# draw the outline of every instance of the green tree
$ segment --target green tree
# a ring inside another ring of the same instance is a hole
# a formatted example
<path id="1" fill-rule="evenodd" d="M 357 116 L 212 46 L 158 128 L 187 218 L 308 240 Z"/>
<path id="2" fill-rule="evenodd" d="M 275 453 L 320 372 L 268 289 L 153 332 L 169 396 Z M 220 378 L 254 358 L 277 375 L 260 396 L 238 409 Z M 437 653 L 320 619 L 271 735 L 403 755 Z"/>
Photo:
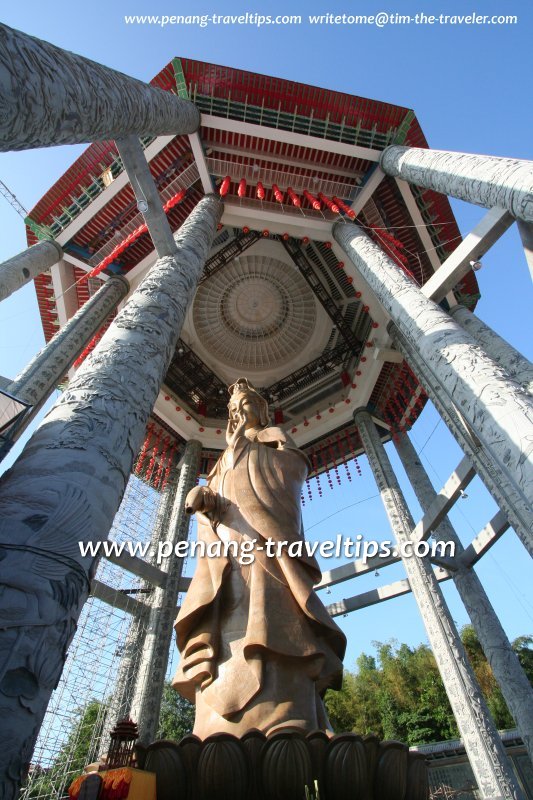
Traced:
<path id="1" fill-rule="evenodd" d="M 178 741 L 186 735 L 191 733 L 194 723 L 195 707 L 175 691 L 169 682 L 166 682 L 164 686 L 157 737 L 159 739 L 169 739 Z"/>
<path id="2" fill-rule="evenodd" d="M 428 743 L 458 737 L 458 732 L 449 702 L 431 649 L 425 643 L 414 648 L 391 641 L 386 643 L 375 642 L 376 656 L 362 654 L 357 660 L 355 672 L 345 671 L 342 689 L 338 692 L 329 691 L 326 696 L 326 705 L 332 725 L 336 731 L 354 731 L 363 735 L 373 733 L 384 739 L 398 739 L 410 745 Z M 514 723 L 473 627 L 467 624 L 461 631 L 461 639 L 497 727 L 502 728 L 514 727 Z M 533 683 L 533 636 L 520 636 L 511 644 L 529 678 Z"/>
<path id="3" fill-rule="evenodd" d="M 94 743 L 100 739 L 105 715 L 105 706 L 101 701 L 91 700 L 84 706 L 77 709 L 75 720 L 65 742 L 48 770 L 41 770 L 37 766 L 35 775 L 40 770 L 38 777 L 31 778 L 30 786 L 26 798 L 59 798 L 67 796 L 68 787 L 74 778 L 82 772 L 84 767 L 95 758 Z"/>
<path id="4" fill-rule="evenodd" d="M 491 668 L 484 654 L 476 633 L 472 625 L 465 625 L 461 631 L 461 638 L 497 728 L 502 729 L 515 727 L 515 722 L 507 707 L 500 688 L 495 678 Z M 511 644 L 529 680 L 533 685 L 533 637 L 525 635 L 517 638 Z"/>

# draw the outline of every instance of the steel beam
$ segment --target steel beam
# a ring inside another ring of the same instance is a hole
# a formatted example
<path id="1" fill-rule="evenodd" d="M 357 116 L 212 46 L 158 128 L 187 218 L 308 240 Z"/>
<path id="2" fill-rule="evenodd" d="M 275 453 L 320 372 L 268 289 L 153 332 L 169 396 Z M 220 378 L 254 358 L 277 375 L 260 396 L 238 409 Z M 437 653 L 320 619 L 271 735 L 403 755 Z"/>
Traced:
<path id="1" fill-rule="evenodd" d="M 207 194 L 212 193 L 214 189 L 213 182 L 210 176 L 202 143 L 199 134 L 196 132 L 189 135 L 189 141 L 191 145 L 192 152 L 197 165 L 203 190 Z"/>
<path id="2" fill-rule="evenodd" d="M 133 598 L 126 593 L 116 589 L 94 578 L 91 582 L 90 595 L 95 598 L 117 609 L 133 615 L 135 617 L 141 617 L 148 609 L 148 605 Z"/>
<path id="3" fill-rule="evenodd" d="M 332 617 L 343 615 L 355 611 L 411 593 L 412 591 L 411 585 L 408 579 L 402 579 L 402 580 L 394 582 L 342 600 L 326 606 L 326 609 Z M 445 569 L 439 568 L 435 570 L 435 578 L 439 583 L 448 580 L 452 577 Z"/>
<path id="4" fill-rule="evenodd" d="M 412 532 L 411 537 L 412 541 L 419 541 L 426 540 L 439 525 L 460 496 L 462 492 L 474 478 L 476 473 L 469 459 L 465 456 L 439 493 L 435 497 Z"/>
<path id="5" fill-rule="evenodd" d="M 301 147 L 341 154 L 374 162 L 379 162 L 381 151 L 356 145 L 339 142 L 335 140 L 255 124 L 202 113 L 201 118 L 201 125 L 204 127 L 217 129 L 261 139 L 273 140 L 277 142 L 291 144 Z"/>
<path id="6" fill-rule="evenodd" d="M 146 224 L 156 251 L 159 257 L 171 256 L 175 254 L 176 250 L 173 234 L 166 215 L 163 210 L 160 196 L 138 137 L 133 134 L 123 139 L 116 139 L 116 145 L 126 171 L 137 201 L 137 207 L 142 214 Z"/>
<path id="7" fill-rule="evenodd" d="M 527 264 L 532 278 L 533 278 L 533 223 L 529 222 L 529 223 L 518 220 L 517 226 L 519 231 Z"/>
<path id="8" fill-rule="evenodd" d="M 439 525 L 459 496 L 461 492 L 475 476 L 475 471 L 471 465 L 469 460 L 465 457 L 430 504 L 420 520 L 412 529 L 411 538 L 413 542 L 426 540 Z M 384 557 L 377 556 L 362 560 L 356 560 L 322 573 L 322 579 L 315 589 L 323 589 L 392 564 L 397 563 L 402 559 L 392 556 Z"/>
<path id="9" fill-rule="evenodd" d="M 166 584 L 166 573 L 151 563 L 137 556 L 132 556 L 128 553 L 123 551 L 120 556 L 112 555 L 105 556 L 107 560 L 128 572 L 141 578 L 153 586 L 162 587 Z"/>
<path id="10" fill-rule="evenodd" d="M 505 515 L 502 511 L 498 511 L 497 513 L 466 548 L 460 557 L 460 563 L 466 567 L 471 567 L 480 560 L 483 555 L 493 546 L 510 527 L 509 523 Z"/>
<path id="11" fill-rule="evenodd" d="M 492 208 L 483 218 L 421 288 L 422 293 L 427 297 L 438 303 L 456 286 L 463 277 L 471 271 L 471 262 L 479 261 L 490 248 L 508 229 L 516 221 L 508 211 L 498 208 Z"/>
<path id="12" fill-rule="evenodd" d="M 378 166 L 374 166 L 366 181 L 359 190 L 354 200 L 351 205 L 352 210 L 355 212 L 356 216 L 362 211 L 365 206 L 386 176 L 382 169 Z"/>

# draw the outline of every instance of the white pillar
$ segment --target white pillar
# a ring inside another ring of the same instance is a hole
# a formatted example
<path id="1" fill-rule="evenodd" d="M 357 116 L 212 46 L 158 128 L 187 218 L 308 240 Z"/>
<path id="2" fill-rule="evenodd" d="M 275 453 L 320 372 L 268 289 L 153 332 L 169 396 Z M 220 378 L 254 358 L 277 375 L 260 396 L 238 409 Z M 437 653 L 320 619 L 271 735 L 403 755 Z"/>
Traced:
<path id="1" fill-rule="evenodd" d="M 171 93 L 152 86 L 4 25 L 0 25 L 0 95 L 2 99 L 2 113 L 0 125 L 0 150 L 14 150 L 121 138 L 133 133 L 138 136 L 184 134 L 196 131 L 200 123 L 200 115 L 194 104 Z"/>
<path id="2" fill-rule="evenodd" d="M 395 325 L 389 323 L 388 330 L 396 346 L 410 365 L 431 401 L 461 448 L 470 459 L 477 473 L 514 529 L 529 554 L 533 557 L 533 535 L 531 529 L 531 503 L 518 492 L 514 483 L 509 478 L 507 471 L 501 468 L 482 445 L 460 412 L 460 408 L 453 403 L 442 385 L 431 372 L 417 350 L 399 331 Z"/>
<path id="3" fill-rule="evenodd" d="M 428 560 L 413 555 L 402 559 L 413 595 L 416 601 L 475 777 L 482 797 L 491 800 L 497 797 L 508 798 L 523 798 L 522 793 L 515 779 L 496 728 L 493 723 L 436 578 Z M 415 525 L 371 415 L 366 409 L 358 409 L 354 415 L 364 449 L 377 484 L 395 539 L 400 547 L 410 540 Z"/>
<path id="4" fill-rule="evenodd" d="M 63 251 L 60 245 L 51 240 L 42 240 L 21 253 L 0 264 L 0 301 L 6 298 L 39 275 L 49 269 L 63 257 Z"/>
<path id="5" fill-rule="evenodd" d="M 453 542 L 455 546 L 455 559 L 456 571 L 452 573 L 452 577 L 479 639 L 481 645 L 533 763 L 533 689 L 510 643 L 478 576 L 473 569 L 464 567 L 459 558 L 464 549 L 447 515 L 432 535 L 438 542 Z M 427 511 L 437 495 L 416 451 L 408 435 L 400 432 L 393 439 L 397 452 L 423 511 Z"/>
<path id="6" fill-rule="evenodd" d="M 0 704 L 9 726 L 0 755 L 0 795 L 6 800 L 15 800 L 23 774 L 28 769 L 34 744 L 51 693 L 59 677 L 79 613 L 88 593 L 93 558 L 81 555 L 79 542 L 99 542 L 107 536 L 122 497 L 151 413 L 214 237 L 223 206 L 213 194 L 202 199 L 178 231 L 176 257 L 159 258 L 59 400 L 30 439 L 18 460 L 0 481 L 0 515 L 4 557 L 0 561 L 0 618 L 7 621 L 0 626 Z M 15 617 L 12 609 L 21 609 Z"/>
<path id="7" fill-rule="evenodd" d="M 458 409 L 475 434 L 488 457 L 514 488 L 514 493 L 520 498 L 525 527 L 533 539 L 533 509 L 530 501 L 533 496 L 533 460 L 531 456 L 531 443 L 533 436 L 533 399 L 492 360 L 466 331 L 435 303 L 424 296 L 419 287 L 358 226 L 350 223 L 336 223 L 333 230 L 335 238 L 372 290 L 401 334 L 417 353 L 427 369 L 440 385 L 447 406 Z M 514 504 L 514 495 L 508 502 Z"/>
<path id="8" fill-rule="evenodd" d="M 141 660 L 135 685 L 131 709 L 132 718 L 136 721 L 139 727 L 139 741 L 146 745 L 154 741 L 157 731 L 165 678 L 169 657 L 169 651 L 173 635 L 173 626 L 176 615 L 180 580 L 185 559 L 171 554 L 164 559 L 160 567 L 168 573 L 165 588 L 157 588 L 151 597 L 149 603 L 152 609 L 148 621 Z M 172 549 L 178 542 L 187 541 L 191 517 L 185 512 L 185 500 L 190 490 L 196 485 L 200 464 L 202 445 L 198 440 L 190 440 L 187 444 L 182 459 L 179 480 L 168 522 L 161 538 L 172 543 Z"/>
<path id="9" fill-rule="evenodd" d="M 515 218 L 533 222 L 533 162 L 516 159 L 391 145 L 382 152 L 379 165 L 387 175 L 402 179 L 421 187 L 429 189 L 488 208 L 497 207 L 507 209 Z"/>
<path id="10" fill-rule="evenodd" d="M 523 387 L 528 393 L 533 394 L 533 364 L 524 356 L 475 315 L 462 305 L 455 305 L 450 310 L 450 314 L 479 344 L 485 351 L 509 376 Z"/>
<path id="11" fill-rule="evenodd" d="M 31 412 L 26 415 L 23 426 L 18 426 L 14 440 L 18 439 L 29 423 L 33 419 L 59 382 L 94 335 L 100 328 L 110 314 L 129 291 L 129 282 L 121 276 L 114 276 L 104 283 L 100 288 L 33 359 L 23 371 L 6 387 L 8 392 L 32 406 Z"/>

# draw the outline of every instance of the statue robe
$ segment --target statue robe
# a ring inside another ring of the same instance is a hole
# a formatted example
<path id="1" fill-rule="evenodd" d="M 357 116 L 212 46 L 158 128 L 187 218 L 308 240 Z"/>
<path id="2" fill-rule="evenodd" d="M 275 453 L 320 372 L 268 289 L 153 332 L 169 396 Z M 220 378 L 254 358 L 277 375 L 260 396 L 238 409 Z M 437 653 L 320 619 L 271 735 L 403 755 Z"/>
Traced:
<path id="1" fill-rule="evenodd" d="M 308 473 L 308 460 L 280 429 L 270 427 L 258 432 L 253 442 L 243 435 L 234 446 L 226 449 L 208 478 L 208 487 L 228 502 L 218 525 L 206 515 L 198 514 L 198 538 L 210 543 L 218 539 L 255 540 L 253 564 L 242 566 L 233 556 L 201 557 L 175 626 L 181 659 L 173 684 L 179 693 L 197 705 L 195 732 L 202 737 L 222 730 L 239 734 L 253 727 L 268 732 L 286 726 L 311 729 L 328 725 L 320 697 L 328 687 L 341 688 L 342 664 L 346 641 L 312 588 L 322 578 L 314 556 L 291 557 L 284 551 L 280 557 L 269 557 L 262 548 L 266 539 L 287 543 L 303 541 L 300 501 L 302 484 Z"/>

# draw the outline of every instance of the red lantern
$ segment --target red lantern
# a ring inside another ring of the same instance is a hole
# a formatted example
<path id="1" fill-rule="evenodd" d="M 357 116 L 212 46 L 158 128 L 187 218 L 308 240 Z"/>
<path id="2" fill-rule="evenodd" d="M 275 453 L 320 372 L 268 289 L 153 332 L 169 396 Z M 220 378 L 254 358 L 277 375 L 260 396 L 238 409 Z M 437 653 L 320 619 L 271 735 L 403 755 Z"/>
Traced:
<path id="1" fill-rule="evenodd" d="M 308 201 L 312 207 L 314 209 L 318 211 L 321 209 L 321 204 L 319 200 L 315 197 L 307 190 L 305 189 L 303 192 L 304 196 Z"/>
<path id="2" fill-rule="evenodd" d="M 265 191 L 263 186 L 261 182 L 258 182 L 256 188 L 256 195 L 258 199 L 263 200 L 265 196 Z"/>
<path id="3" fill-rule="evenodd" d="M 239 183 L 238 190 L 238 194 L 239 198 L 242 198 L 246 196 L 246 190 L 247 186 L 246 181 L 243 177 Z"/>
<path id="4" fill-rule="evenodd" d="M 322 193 L 318 193 L 318 198 L 333 212 L 331 213 L 340 214 L 340 209 L 338 205 Z"/>
<path id="5" fill-rule="evenodd" d="M 341 200 L 337 197 L 333 196 L 333 202 L 336 203 L 339 208 L 351 219 L 355 219 L 356 215 L 354 211 L 347 205 Z"/>
<path id="6" fill-rule="evenodd" d="M 283 203 L 284 195 L 276 184 L 273 184 L 272 188 L 276 201 L 280 203 Z"/>
<path id="7" fill-rule="evenodd" d="M 287 188 L 287 193 L 293 205 L 298 208 L 301 207 L 301 200 L 291 187 Z"/>
<path id="8" fill-rule="evenodd" d="M 226 176 L 222 182 L 219 189 L 220 196 L 223 197 L 227 195 L 228 194 L 231 182 L 231 178 L 230 176 Z"/>

